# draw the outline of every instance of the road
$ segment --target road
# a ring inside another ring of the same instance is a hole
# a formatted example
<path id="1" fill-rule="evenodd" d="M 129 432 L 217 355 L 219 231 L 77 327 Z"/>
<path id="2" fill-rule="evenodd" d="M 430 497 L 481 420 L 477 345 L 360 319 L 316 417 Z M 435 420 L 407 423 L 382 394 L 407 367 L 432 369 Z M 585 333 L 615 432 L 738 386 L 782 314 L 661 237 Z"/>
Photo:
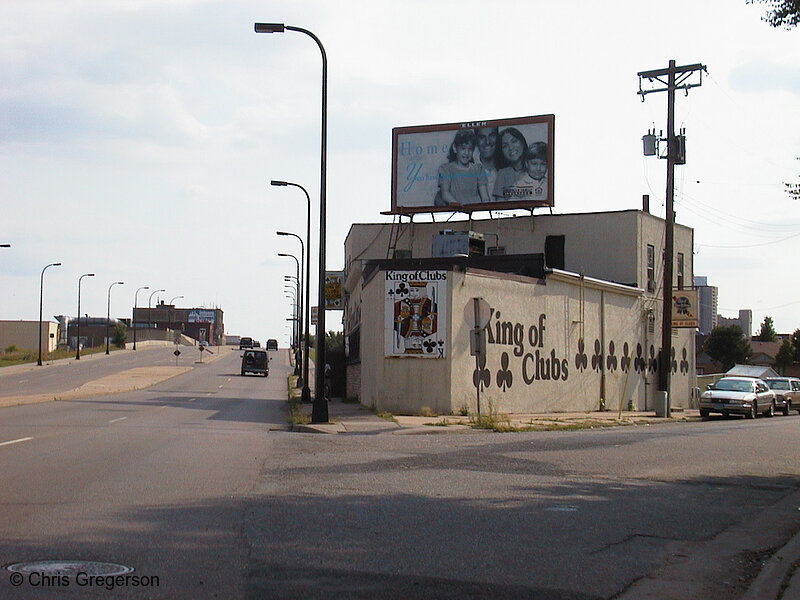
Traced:
<path id="1" fill-rule="evenodd" d="M 0 574 L 1 598 L 535 598 L 539 599 L 662 598 L 740 598 L 766 557 L 800 528 L 800 475 L 795 446 L 800 416 L 745 421 L 740 419 L 584 431 L 501 434 L 473 432 L 432 435 L 317 435 L 285 432 L 286 354 L 281 351 L 268 378 L 238 376 L 238 352 L 234 352 L 144 391 L 0 409 L 0 543 L 0 564 L 49 559 L 106 561 L 134 567 L 136 575 L 159 578 L 158 587 L 100 587 L 11 585 L 7 574 Z"/>

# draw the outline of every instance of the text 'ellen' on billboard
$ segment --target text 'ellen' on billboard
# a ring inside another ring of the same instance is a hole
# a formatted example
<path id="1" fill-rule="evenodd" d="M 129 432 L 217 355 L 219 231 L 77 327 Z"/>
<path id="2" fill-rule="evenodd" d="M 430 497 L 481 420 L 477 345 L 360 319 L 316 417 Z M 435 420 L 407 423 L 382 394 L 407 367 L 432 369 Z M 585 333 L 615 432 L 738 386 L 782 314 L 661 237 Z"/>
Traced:
<path id="1" fill-rule="evenodd" d="M 393 129 L 392 214 L 443 211 L 470 212 L 477 210 L 491 210 L 553 206 L 553 164 L 554 114 L 516 118 L 397 128 Z"/>

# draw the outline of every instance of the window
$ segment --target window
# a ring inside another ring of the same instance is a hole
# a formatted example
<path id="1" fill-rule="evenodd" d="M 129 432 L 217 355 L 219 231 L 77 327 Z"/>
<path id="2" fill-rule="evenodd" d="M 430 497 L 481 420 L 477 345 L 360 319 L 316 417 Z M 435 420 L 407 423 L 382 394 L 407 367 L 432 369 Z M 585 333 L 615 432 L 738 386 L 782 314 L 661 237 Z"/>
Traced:
<path id="1" fill-rule="evenodd" d="M 655 292 L 655 246 L 647 244 L 647 292 Z"/>
<path id="2" fill-rule="evenodd" d="M 677 253 L 677 289 L 682 290 L 684 287 L 684 253 Z"/>

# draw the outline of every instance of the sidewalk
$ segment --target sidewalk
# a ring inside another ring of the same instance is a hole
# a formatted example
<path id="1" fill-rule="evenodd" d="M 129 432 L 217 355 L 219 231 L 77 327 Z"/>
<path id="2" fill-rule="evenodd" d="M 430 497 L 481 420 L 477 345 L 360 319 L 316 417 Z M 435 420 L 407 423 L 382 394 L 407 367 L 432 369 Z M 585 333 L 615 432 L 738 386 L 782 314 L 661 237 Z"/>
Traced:
<path id="1" fill-rule="evenodd" d="M 697 421 L 701 420 L 697 409 L 673 410 L 671 418 L 656 417 L 654 412 L 612 411 L 581 413 L 577 412 L 563 413 L 546 413 L 502 415 L 481 419 L 482 427 L 478 427 L 477 418 L 469 416 L 449 415 L 414 416 L 408 415 L 376 414 L 368 408 L 357 403 L 348 403 L 336 398 L 328 403 L 329 423 L 317 424 L 300 424 L 292 426 L 293 431 L 307 433 L 369 433 L 416 434 L 459 433 L 491 429 L 495 431 L 541 431 L 589 429 L 618 426 L 647 426 L 658 424 Z M 305 411 L 310 414 L 310 405 L 304 405 Z"/>

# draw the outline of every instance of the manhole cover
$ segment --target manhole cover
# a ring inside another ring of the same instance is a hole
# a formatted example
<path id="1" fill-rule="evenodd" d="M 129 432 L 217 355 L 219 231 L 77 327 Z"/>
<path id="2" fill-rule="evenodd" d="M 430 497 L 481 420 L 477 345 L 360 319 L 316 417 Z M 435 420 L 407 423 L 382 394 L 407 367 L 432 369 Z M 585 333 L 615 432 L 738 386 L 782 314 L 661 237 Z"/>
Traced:
<path id="1" fill-rule="evenodd" d="M 133 572 L 133 568 L 118 564 L 93 561 L 61 560 L 48 560 L 44 561 L 36 561 L 15 563 L 5 568 L 10 571 L 25 574 L 35 573 L 44 574 L 75 575 L 79 573 L 88 575 L 107 576 L 127 574 Z"/>

